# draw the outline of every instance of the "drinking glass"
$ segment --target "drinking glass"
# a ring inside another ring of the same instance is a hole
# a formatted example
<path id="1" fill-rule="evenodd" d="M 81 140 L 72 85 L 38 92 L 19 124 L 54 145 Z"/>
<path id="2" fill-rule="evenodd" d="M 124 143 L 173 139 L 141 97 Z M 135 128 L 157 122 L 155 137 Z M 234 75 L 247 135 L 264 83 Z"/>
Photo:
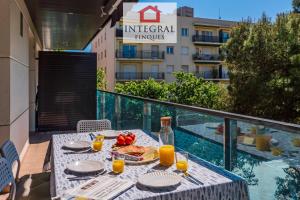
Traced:
<path id="1" fill-rule="evenodd" d="M 95 151 L 101 151 L 103 145 L 104 137 L 105 136 L 99 135 L 97 135 L 95 140 L 93 141 L 92 145 L 92 149 Z"/>
<path id="2" fill-rule="evenodd" d="M 125 156 L 120 154 L 113 154 L 112 157 L 112 169 L 114 173 L 118 174 L 123 172 L 124 171 L 125 161 Z"/>
<path id="3" fill-rule="evenodd" d="M 188 169 L 188 153 L 184 151 L 180 151 L 176 152 L 176 168 L 178 171 L 182 171 L 180 172 L 186 173 Z"/>

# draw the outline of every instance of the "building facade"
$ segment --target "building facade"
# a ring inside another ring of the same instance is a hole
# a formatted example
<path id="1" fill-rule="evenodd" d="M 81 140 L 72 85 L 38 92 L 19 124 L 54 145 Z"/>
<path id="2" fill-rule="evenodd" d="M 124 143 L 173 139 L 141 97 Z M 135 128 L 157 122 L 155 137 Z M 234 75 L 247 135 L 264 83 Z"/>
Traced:
<path id="1" fill-rule="evenodd" d="M 177 44 L 124 44 L 123 39 L 122 22 L 118 22 L 112 28 L 110 22 L 102 29 L 92 42 L 92 51 L 98 54 L 97 64 L 98 68 L 103 68 L 106 73 L 108 86 L 108 90 L 113 91 L 116 82 L 122 82 L 132 80 L 137 81 L 152 78 L 158 81 L 164 80 L 168 82 L 174 81 L 174 76 L 173 72 L 182 71 L 192 73 L 207 80 L 226 82 L 229 80 L 228 77 L 227 68 L 224 64 L 221 54 L 220 46 L 229 39 L 231 28 L 237 23 L 231 21 L 211 19 L 199 18 L 194 17 L 192 8 L 186 7 L 180 7 L 177 13 Z"/>

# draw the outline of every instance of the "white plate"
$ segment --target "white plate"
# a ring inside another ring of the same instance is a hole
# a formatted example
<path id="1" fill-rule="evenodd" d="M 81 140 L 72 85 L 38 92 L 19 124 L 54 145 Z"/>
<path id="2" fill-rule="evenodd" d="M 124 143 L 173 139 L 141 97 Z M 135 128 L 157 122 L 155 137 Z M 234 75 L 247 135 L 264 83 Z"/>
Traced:
<path id="1" fill-rule="evenodd" d="M 87 141 L 71 141 L 67 142 L 64 146 L 66 148 L 75 150 L 86 149 L 91 147 L 91 143 Z"/>
<path id="2" fill-rule="evenodd" d="M 127 164 L 138 165 L 143 164 L 147 164 L 158 160 L 159 158 L 160 157 L 156 158 L 155 158 L 151 160 L 144 160 L 138 161 L 126 160 L 125 158 L 125 163 Z"/>
<path id="3" fill-rule="evenodd" d="M 156 172 L 152 172 L 141 175 L 138 179 L 138 183 L 142 185 L 147 187 L 158 188 L 163 188 L 175 186 L 179 184 L 181 182 L 182 178 L 182 177 L 174 173 L 167 172 L 163 171 L 154 171 Z"/>
<path id="4" fill-rule="evenodd" d="M 99 134 L 104 136 L 106 138 L 116 138 L 119 134 L 117 131 L 113 130 L 105 130 L 97 132 L 96 131 L 95 135 Z"/>
<path id="5" fill-rule="evenodd" d="M 81 161 L 77 161 L 66 166 L 69 171 L 80 173 L 87 173 L 100 171 L 104 170 L 104 163 L 100 161 L 87 160 L 83 160 Z"/>

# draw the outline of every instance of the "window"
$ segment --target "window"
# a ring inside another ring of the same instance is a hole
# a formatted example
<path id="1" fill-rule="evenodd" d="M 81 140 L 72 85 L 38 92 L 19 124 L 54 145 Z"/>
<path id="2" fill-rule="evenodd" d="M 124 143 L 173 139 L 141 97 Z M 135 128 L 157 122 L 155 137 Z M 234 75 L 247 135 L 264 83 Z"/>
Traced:
<path id="1" fill-rule="evenodd" d="M 181 36 L 187 37 L 189 34 L 189 29 L 187 28 L 181 28 Z"/>
<path id="2" fill-rule="evenodd" d="M 20 36 L 23 37 L 23 15 L 21 11 L 20 14 Z"/>
<path id="3" fill-rule="evenodd" d="M 106 59 L 106 50 L 104 50 L 104 56 Z"/>
<path id="4" fill-rule="evenodd" d="M 181 54 L 184 55 L 188 55 L 189 53 L 189 48 L 187 47 L 181 47 Z"/>
<path id="5" fill-rule="evenodd" d="M 101 59 L 103 59 L 103 52 L 101 52 Z"/>
<path id="6" fill-rule="evenodd" d="M 189 72 L 189 66 L 187 65 L 182 65 L 181 68 L 183 72 Z"/>
<path id="7" fill-rule="evenodd" d="M 106 40 L 106 31 L 104 34 L 104 40 Z"/>
<path id="8" fill-rule="evenodd" d="M 167 49 L 166 47 L 167 54 L 174 54 L 174 47 L 172 46 L 167 46 Z"/>
<path id="9" fill-rule="evenodd" d="M 151 68 L 151 72 L 154 73 L 158 73 L 159 71 L 159 65 L 152 65 Z"/>
<path id="10" fill-rule="evenodd" d="M 167 73 L 173 73 L 174 71 L 174 65 L 167 65 Z"/>
<path id="11" fill-rule="evenodd" d="M 229 38 L 230 37 L 228 32 L 223 32 L 222 35 L 222 40 L 223 42 L 227 42 L 227 41 Z"/>
<path id="12" fill-rule="evenodd" d="M 101 44 L 103 41 L 103 37 L 101 35 Z"/>
<path id="13" fill-rule="evenodd" d="M 202 31 L 202 35 L 207 36 L 212 36 L 213 34 L 213 32 L 211 31 Z"/>
<path id="14" fill-rule="evenodd" d="M 100 46 L 100 39 L 98 37 L 98 46 Z"/>

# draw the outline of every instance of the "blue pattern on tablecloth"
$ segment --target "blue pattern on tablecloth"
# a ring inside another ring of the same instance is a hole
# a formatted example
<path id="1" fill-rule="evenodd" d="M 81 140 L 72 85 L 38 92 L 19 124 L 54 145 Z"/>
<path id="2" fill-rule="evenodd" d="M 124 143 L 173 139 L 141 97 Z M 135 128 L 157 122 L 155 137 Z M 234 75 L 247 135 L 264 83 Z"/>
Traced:
<path id="1" fill-rule="evenodd" d="M 247 183 L 243 179 L 223 169 L 213 165 L 199 158 L 194 158 L 189 161 L 189 174 L 201 181 L 204 185 L 197 185 L 185 179 L 182 182 L 175 190 L 169 191 L 160 190 L 160 191 L 137 187 L 133 187 L 115 199 L 125 200 L 138 199 L 147 199 L 152 200 L 156 199 L 165 200 L 169 199 L 180 200 L 195 199 L 212 200 L 216 199 L 227 200 L 240 200 L 249 199 Z M 52 167 L 53 189 L 55 193 L 53 195 L 62 195 L 67 190 L 75 187 L 85 181 L 70 181 L 67 179 L 71 175 L 66 174 L 65 171 L 67 165 L 75 161 L 82 160 L 99 160 L 108 157 L 111 147 L 115 140 L 105 140 L 102 152 L 92 153 L 68 154 L 69 151 L 61 149 L 66 142 L 73 140 L 84 140 L 89 141 L 90 139 L 87 133 L 76 133 L 74 134 L 65 134 L 53 135 L 52 148 Z M 129 179 L 135 182 L 140 174 L 144 174 L 150 169 L 159 167 L 159 161 L 157 161 L 148 165 L 126 165 L 125 172 L 118 176 L 122 179 Z M 140 130 L 134 130 L 138 138 L 136 145 L 153 146 L 158 146 L 158 143 L 151 137 Z M 106 159 L 105 164 L 107 170 L 110 171 L 111 167 L 111 162 Z M 174 166 L 166 170 L 171 171 L 175 170 L 175 166 Z"/>

